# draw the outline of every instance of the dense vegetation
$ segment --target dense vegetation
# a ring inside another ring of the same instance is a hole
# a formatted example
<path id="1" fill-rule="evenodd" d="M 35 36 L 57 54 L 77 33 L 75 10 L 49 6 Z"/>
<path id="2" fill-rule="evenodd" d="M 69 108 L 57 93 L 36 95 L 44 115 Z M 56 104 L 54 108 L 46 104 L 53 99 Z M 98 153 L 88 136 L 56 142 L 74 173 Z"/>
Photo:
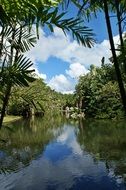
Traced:
<path id="1" fill-rule="evenodd" d="M 78 112 L 84 112 L 86 117 L 105 118 L 119 118 L 124 117 L 124 112 L 121 100 L 117 79 L 114 67 L 112 63 L 108 64 L 102 63 L 102 67 L 96 67 L 93 65 L 91 65 L 89 73 L 85 75 L 80 76 L 76 89 L 74 94 L 62 94 L 55 91 L 45 84 L 42 79 L 37 79 L 27 87 L 13 87 L 10 101 L 8 106 L 7 113 L 13 115 L 22 115 L 24 110 L 28 107 L 28 108 L 32 108 L 37 112 L 58 112 L 68 107 L 79 107 Z M 123 80 L 126 81 L 126 77 L 123 71 L 124 68 L 120 64 L 122 72 Z"/>
<path id="2" fill-rule="evenodd" d="M 35 113 L 40 112 L 46 113 L 45 112 L 45 111 L 48 112 L 56 111 L 60 111 L 65 102 L 65 99 L 64 99 L 62 94 L 54 91 L 55 90 L 51 90 L 51 88 L 44 83 L 42 79 L 36 79 L 36 81 L 35 81 L 28 86 L 30 87 L 15 87 L 13 88 L 10 100 L 8 107 L 8 114 L 17 115 L 22 115 L 26 108 L 32 109 L 33 108 L 35 112 Z"/>
<path id="3" fill-rule="evenodd" d="M 105 58 L 103 57 L 101 61 L 101 67 L 96 67 L 93 65 L 90 66 L 90 72 L 84 76 L 80 76 L 78 83 L 76 86 L 76 91 L 75 93 L 78 104 L 81 109 L 84 110 L 86 116 L 90 117 L 101 118 L 119 118 L 124 117 L 125 113 L 124 108 L 122 104 L 122 101 L 118 84 L 118 81 L 115 69 L 113 64 L 113 60 L 114 59 L 110 58 L 110 62 L 109 64 L 105 64 Z M 126 48 L 125 43 L 126 41 L 124 36 L 124 48 L 123 52 L 119 53 L 117 57 L 118 62 L 121 75 L 123 82 L 125 88 L 126 85 L 126 77 L 124 60 L 126 52 Z"/>
<path id="4" fill-rule="evenodd" d="M 85 75 L 80 77 L 79 81 L 76 87 L 76 96 L 79 103 L 80 101 L 80 108 L 84 110 L 86 116 L 98 118 L 110 118 L 119 117 L 123 116 L 123 109 L 120 96 L 119 89 L 116 77 L 114 67 L 110 64 L 106 64 L 101 66 L 101 68 L 93 66 L 91 68 L 89 73 Z"/>
<path id="5" fill-rule="evenodd" d="M 13 114 L 21 114 L 24 109 L 30 109 L 30 107 L 34 107 L 38 112 L 48 110 L 54 107 L 60 109 L 66 106 L 77 106 L 82 109 L 84 109 L 85 114 L 90 117 L 105 118 L 119 117 L 123 115 L 123 109 L 126 114 L 125 72 L 126 71 L 125 50 L 125 42 L 123 36 L 123 32 L 122 28 L 125 28 L 125 20 L 126 4 L 125 0 L 105 1 L 107 0 L 97 1 L 92 0 L 89 2 L 88 0 L 82 1 L 74 0 L 58 1 L 60 0 L 50 1 L 41 0 L 37 1 L 23 1 L 1 0 L 0 11 L 2 13 L 0 19 L 0 25 L 1 29 L 0 34 L 1 38 L 0 49 L 0 100 L 1 108 L 0 127 L 1 129 L 4 116 L 6 112 Z M 84 18 L 90 20 L 93 15 L 97 16 L 98 11 L 103 11 L 105 17 L 112 55 L 112 66 L 103 64 L 101 68 L 92 67 L 90 73 L 81 77 L 76 88 L 76 95 L 62 95 L 53 91 L 40 80 L 36 80 L 33 76 L 34 70 L 30 69 L 33 64 L 24 54 L 34 46 L 39 38 L 39 27 L 47 27 L 52 32 L 54 32 L 54 26 L 61 28 L 65 34 L 69 32 L 78 43 L 91 48 L 95 41 L 93 31 L 85 26 L 83 20 Z M 118 49 L 120 55 L 118 58 L 114 43 L 111 23 L 109 13 L 113 13 L 117 20 L 117 27 L 119 32 L 120 42 Z M 74 4 L 78 10 L 79 17 L 75 18 L 67 18 L 66 13 L 70 3 Z M 33 81 L 33 85 L 29 83 Z M 37 28 L 34 30 L 34 25 Z"/>

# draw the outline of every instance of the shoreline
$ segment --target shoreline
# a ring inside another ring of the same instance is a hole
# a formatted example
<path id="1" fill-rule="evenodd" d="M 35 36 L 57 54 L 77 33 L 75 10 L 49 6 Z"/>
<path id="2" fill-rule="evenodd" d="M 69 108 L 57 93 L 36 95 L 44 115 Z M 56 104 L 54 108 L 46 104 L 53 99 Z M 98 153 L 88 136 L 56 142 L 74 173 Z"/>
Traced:
<path id="1" fill-rule="evenodd" d="M 22 118 L 22 116 L 18 116 L 8 115 L 9 116 L 5 116 L 3 122 L 3 123 L 7 123 L 12 122 L 18 120 Z"/>

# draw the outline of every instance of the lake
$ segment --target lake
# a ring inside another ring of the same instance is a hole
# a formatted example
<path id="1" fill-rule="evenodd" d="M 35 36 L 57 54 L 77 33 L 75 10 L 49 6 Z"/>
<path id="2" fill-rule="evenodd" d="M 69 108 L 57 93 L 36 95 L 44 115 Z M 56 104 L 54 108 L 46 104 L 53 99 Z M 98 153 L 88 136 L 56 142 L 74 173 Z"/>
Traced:
<path id="1" fill-rule="evenodd" d="M 4 140 L 0 145 L 0 190 L 125 190 L 126 188 L 126 121 L 98 120 L 72 120 L 58 115 L 56 116 L 45 116 L 42 118 L 33 118 L 30 120 L 20 120 L 13 123 L 7 128 L 0 130 L 0 139 Z"/>

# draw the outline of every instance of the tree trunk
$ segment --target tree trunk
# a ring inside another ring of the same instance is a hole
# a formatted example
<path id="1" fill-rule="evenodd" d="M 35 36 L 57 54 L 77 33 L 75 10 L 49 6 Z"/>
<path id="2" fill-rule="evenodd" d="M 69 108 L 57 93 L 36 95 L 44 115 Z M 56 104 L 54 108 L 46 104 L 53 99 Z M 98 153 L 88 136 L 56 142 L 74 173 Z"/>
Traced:
<path id="1" fill-rule="evenodd" d="M 4 37 L 4 25 L 3 25 L 1 33 L 0 44 L 0 60 L 2 56 L 3 45 Z"/>
<path id="2" fill-rule="evenodd" d="M 111 49 L 112 54 L 115 68 L 116 73 L 119 87 L 122 101 L 125 113 L 126 115 L 126 95 L 123 82 L 122 80 L 121 73 L 120 71 L 118 62 L 116 54 L 114 42 L 113 38 L 111 25 L 109 15 L 108 9 L 108 5 L 106 0 L 103 0 L 104 4 L 104 8 L 106 23 L 108 32 L 109 38 Z"/>
<path id="3" fill-rule="evenodd" d="M 2 127 L 3 121 L 5 114 L 8 103 L 10 95 L 11 89 L 11 84 L 10 87 L 9 85 L 5 94 L 5 96 L 3 100 L 3 104 L 1 112 L 0 123 L 0 130 Z"/>
<path id="4" fill-rule="evenodd" d="M 124 43 L 122 33 L 122 29 L 121 22 L 122 24 L 121 17 L 121 16 L 119 8 L 119 0 L 115 0 L 115 5 L 117 14 L 118 26 L 120 41 L 120 43 L 122 52 L 124 52 Z M 125 72 L 126 72 L 126 61 L 124 57 L 124 60 L 123 60 Z"/>
<path id="5" fill-rule="evenodd" d="M 12 83 L 8 81 L 10 81 L 9 77 L 8 79 L 7 86 L 6 85 L 5 91 L 5 95 L 3 99 L 2 110 L 1 109 L 0 124 L 0 130 L 2 128 L 3 120 L 6 112 L 6 108 L 7 108 L 10 95 L 11 91 Z M 14 48 L 11 44 L 10 51 L 10 61 L 9 59 L 8 64 L 10 64 L 11 67 L 13 63 L 14 53 Z M 15 36 L 15 26 L 14 26 L 12 34 L 12 42 L 14 40 Z M 4 75 L 3 77 L 3 86 L 4 84 Z M 3 63 L 3 68 L 1 69 L 4 69 L 4 60 Z"/>

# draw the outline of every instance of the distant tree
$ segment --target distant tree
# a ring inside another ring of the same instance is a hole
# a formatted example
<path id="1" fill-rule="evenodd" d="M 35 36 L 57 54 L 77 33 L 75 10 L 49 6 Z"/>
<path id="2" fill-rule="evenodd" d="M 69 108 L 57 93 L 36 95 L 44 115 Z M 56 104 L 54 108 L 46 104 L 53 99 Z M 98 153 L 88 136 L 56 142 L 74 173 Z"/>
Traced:
<path id="1" fill-rule="evenodd" d="M 80 77 L 78 84 L 76 85 L 76 89 L 75 93 L 76 95 L 77 101 L 82 101 L 82 107 L 80 108 L 84 109 L 85 115 L 91 117 L 101 118 L 105 118 L 122 117 L 123 115 L 122 107 L 121 103 L 121 99 L 117 82 L 115 71 L 113 66 L 111 65 L 105 64 L 100 68 L 93 66 L 92 65 L 89 73 L 85 75 Z"/>

